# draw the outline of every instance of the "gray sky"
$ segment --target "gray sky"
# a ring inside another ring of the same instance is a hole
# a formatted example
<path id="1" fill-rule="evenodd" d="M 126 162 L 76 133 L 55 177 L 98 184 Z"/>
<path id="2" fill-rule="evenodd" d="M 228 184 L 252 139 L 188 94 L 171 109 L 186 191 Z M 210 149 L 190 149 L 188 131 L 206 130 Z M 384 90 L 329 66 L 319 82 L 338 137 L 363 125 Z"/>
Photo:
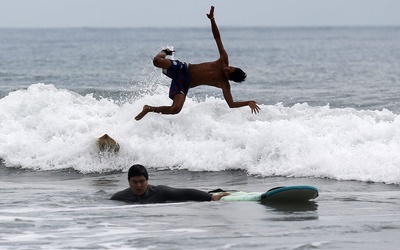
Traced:
<path id="1" fill-rule="evenodd" d="M 206 15 L 211 5 L 215 6 L 215 14 L 217 22 L 220 26 L 364 26 L 400 26 L 400 0 L 394 0 L 217 0 L 90 0 L 0 0 L 0 28 L 9 27 L 129 27 L 202 27 L 208 25 Z"/>

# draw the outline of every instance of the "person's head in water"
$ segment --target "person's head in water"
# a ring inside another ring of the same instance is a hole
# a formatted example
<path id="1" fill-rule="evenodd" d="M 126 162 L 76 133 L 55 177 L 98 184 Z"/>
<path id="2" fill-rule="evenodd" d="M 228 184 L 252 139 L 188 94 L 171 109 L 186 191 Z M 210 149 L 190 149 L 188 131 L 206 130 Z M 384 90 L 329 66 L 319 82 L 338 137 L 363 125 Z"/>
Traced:
<path id="1" fill-rule="evenodd" d="M 224 70 L 229 80 L 240 83 L 246 80 L 247 75 L 242 69 L 230 66 L 226 66 Z"/>
<path id="2" fill-rule="evenodd" d="M 146 169 L 143 165 L 138 164 L 134 164 L 136 165 L 131 166 L 128 172 L 128 179 L 131 192 L 136 195 L 141 195 L 145 193 L 147 189 L 148 183 L 148 173 Z"/>

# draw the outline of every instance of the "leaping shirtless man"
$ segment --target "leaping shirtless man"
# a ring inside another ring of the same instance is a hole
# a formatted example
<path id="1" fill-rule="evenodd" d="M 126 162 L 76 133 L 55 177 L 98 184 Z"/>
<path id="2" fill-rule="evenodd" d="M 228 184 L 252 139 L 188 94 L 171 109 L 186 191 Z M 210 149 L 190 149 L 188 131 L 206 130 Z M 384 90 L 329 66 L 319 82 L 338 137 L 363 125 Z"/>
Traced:
<path id="1" fill-rule="evenodd" d="M 173 51 L 165 49 L 158 53 L 153 59 L 154 66 L 163 69 L 163 73 L 172 79 L 169 96 L 173 101 L 172 106 L 164 106 L 156 107 L 144 105 L 143 110 L 135 117 L 136 121 L 142 119 L 147 113 L 152 112 L 166 114 L 178 114 L 181 110 L 185 101 L 188 90 L 201 85 L 207 85 L 216 87 L 221 89 L 224 97 L 230 108 L 237 108 L 246 106 L 250 107 L 252 113 L 257 114 L 260 110 L 256 102 L 252 100 L 248 101 L 234 101 L 231 93 L 229 81 L 240 82 L 245 81 L 246 75 L 240 68 L 236 68 L 229 65 L 228 55 L 224 48 L 219 31 L 214 18 L 214 6 L 211 6 L 210 13 L 206 15 L 210 19 L 212 32 L 217 45 L 220 57 L 215 62 L 206 62 L 198 64 L 188 64 L 175 60 L 166 59 L 166 55 L 172 55 Z"/>

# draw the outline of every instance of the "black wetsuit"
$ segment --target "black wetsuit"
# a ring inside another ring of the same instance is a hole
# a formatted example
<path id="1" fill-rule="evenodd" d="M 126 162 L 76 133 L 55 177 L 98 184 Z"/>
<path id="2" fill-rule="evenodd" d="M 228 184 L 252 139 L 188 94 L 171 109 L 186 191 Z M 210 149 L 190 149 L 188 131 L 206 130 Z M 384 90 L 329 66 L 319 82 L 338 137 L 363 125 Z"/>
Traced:
<path id="1" fill-rule="evenodd" d="M 149 185 L 147 191 L 143 194 L 139 196 L 135 195 L 131 192 L 130 188 L 120 191 L 114 194 L 111 198 L 111 200 L 116 200 L 132 202 L 139 203 L 163 203 L 169 201 L 212 201 L 212 194 L 207 193 L 199 190 L 193 189 L 174 188 L 162 185 L 157 186 Z"/>

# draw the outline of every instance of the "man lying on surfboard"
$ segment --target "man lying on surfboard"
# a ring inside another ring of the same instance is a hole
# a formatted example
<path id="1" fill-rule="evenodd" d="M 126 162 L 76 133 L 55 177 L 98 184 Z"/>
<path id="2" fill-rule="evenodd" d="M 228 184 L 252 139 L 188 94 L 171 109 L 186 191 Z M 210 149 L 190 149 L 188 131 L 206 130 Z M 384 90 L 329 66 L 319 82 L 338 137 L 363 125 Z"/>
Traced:
<path id="1" fill-rule="evenodd" d="M 225 192 L 221 193 L 213 194 L 194 189 L 180 188 L 174 188 L 162 185 L 155 186 L 148 184 L 148 173 L 145 167 L 139 164 L 131 166 L 128 173 L 129 188 L 115 193 L 111 198 L 111 200 L 116 200 L 140 203 L 161 203 L 169 201 L 218 201 L 222 197 L 230 194 Z"/>
<path id="2" fill-rule="evenodd" d="M 214 6 L 211 6 L 210 13 L 206 15 L 210 19 L 212 32 L 217 45 L 220 57 L 215 62 L 206 62 L 198 64 L 188 64 L 175 60 L 166 59 L 166 55 L 172 55 L 173 51 L 169 49 L 165 49 L 158 53 L 153 59 L 154 66 L 163 69 L 163 73 L 172 79 L 169 96 L 173 101 L 172 106 L 163 106 L 157 107 L 144 105 L 143 110 L 134 118 L 138 120 L 142 119 L 148 112 L 152 112 L 166 114 L 176 114 L 180 112 L 184 104 L 188 89 L 203 85 L 213 86 L 222 89 L 223 95 L 230 108 L 237 108 L 247 106 L 251 107 L 251 113 L 257 113 L 261 110 L 254 100 L 246 101 L 234 101 L 231 93 L 229 81 L 242 82 L 246 79 L 246 73 L 239 68 L 229 66 L 228 55 L 224 48 L 219 31 L 214 18 Z"/>

